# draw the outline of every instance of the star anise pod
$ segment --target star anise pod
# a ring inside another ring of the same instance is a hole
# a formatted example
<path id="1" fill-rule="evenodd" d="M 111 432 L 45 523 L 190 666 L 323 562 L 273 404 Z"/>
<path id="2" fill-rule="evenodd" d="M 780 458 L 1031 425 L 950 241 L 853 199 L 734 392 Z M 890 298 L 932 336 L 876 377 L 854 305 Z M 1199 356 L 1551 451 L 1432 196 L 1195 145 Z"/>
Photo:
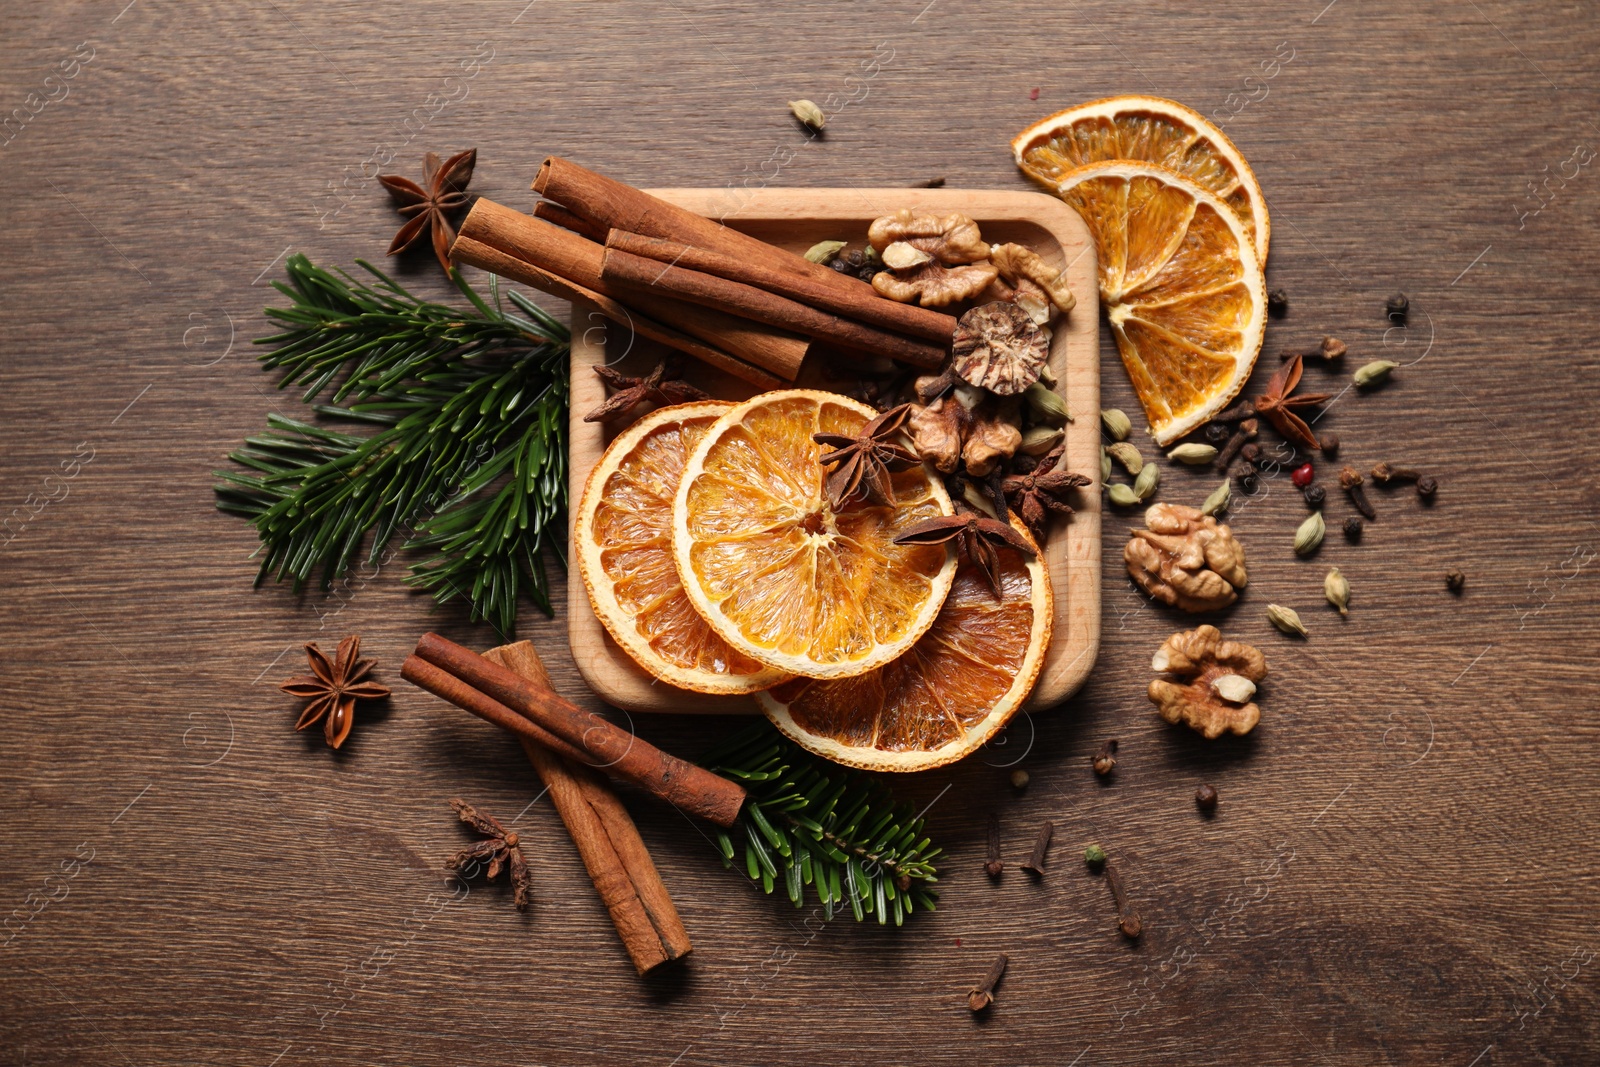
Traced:
<path id="1" fill-rule="evenodd" d="M 360 637 L 352 634 L 340 642 L 332 661 L 313 642 L 304 646 L 313 675 L 294 677 L 281 684 L 280 689 L 297 697 L 311 698 L 311 703 L 305 707 L 295 729 L 302 730 L 323 720 L 327 744 L 336 749 L 340 747 L 349 734 L 353 724 L 353 711 L 357 699 L 378 699 L 391 695 L 388 688 L 366 679 L 377 659 L 359 659 Z"/>
<path id="2" fill-rule="evenodd" d="M 831 508 L 841 511 L 850 500 L 862 496 L 875 503 L 893 506 L 897 502 L 893 493 L 891 473 L 915 466 L 920 460 L 916 452 L 898 441 L 911 411 L 910 404 L 901 404 L 877 416 L 865 424 L 856 436 L 824 432 L 813 435 L 813 441 L 832 450 L 819 455 L 819 462 L 824 466 L 833 466 L 825 482 Z"/>
<path id="3" fill-rule="evenodd" d="M 1048 454 L 1031 473 L 1007 476 L 1002 484 L 1008 503 L 1020 516 L 1038 544 L 1045 543 L 1049 513 L 1071 516 L 1075 511 L 1066 500 L 1071 489 L 1091 484 L 1091 479 L 1078 473 L 1056 469 L 1064 451 L 1064 447 L 1057 447 Z"/>
<path id="4" fill-rule="evenodd" d="M 425 153 L 423 185 L 398 175 L 380 175 L 378 179 L 389 192 L 400 213 L 409 218 L 396 235 L 387 253 L 392 255 L 404 250 L 417 241 L 425 230 L 431 229 L 432 243 L 438 260 L 447 273 L 451 270 L 448 251 L 456 236 L 448 216 L 467 204 L 469 199 L 465 191 L 473 175 L 477 149 L 470 149 L 454 155 L 442 163 L 436 152 Z"/>
<path id="5" fill-rule="evenodd" d="M 460 819 L 487 838 L 460 851 L 445 864 L 446 870 L 460 872 L 488 859 L 486 878 L 494 880 L 503 868 L 508 868 L 515 906 L 524 911 L 529 904 L 531 880 L 528 867 L 521 850 L 519 835 L 507 829 L 493 817 L 479 811 L 457 797 L 450 802 Z"/>
<path id="6" fill-rule="evenodd" d="M 1310 408 L 1326 402 L 1332 394 L 1291 395 L 1301 380 L 1303 369 L 1303 358 L 1296 354 L 1292 359 L 1282 365 L 1269 379 L 1266 393 L 1254 400 L 1255 413 L 1270 420 L 1282 435 L 1295 444 L 1310 451 L 1316 451 L 1319 446 L 1316 436 L 1302 417 L 1295 412 L 1296 408 Z"/>
<path id="7" fill-rule="evenodd" d="M 930 545 L 958 539 L 961 549 L 970 561 L 980 568 L 997 599 L 1001 594 L 999 548 L 1011 548 L 1029 559 L 1038 555 L 1034 545 L 1024 536 L 1008 524 L 973 513 L 936 517 L 918 522 L 893 539 L 896 545 Z"/>
<path id="8" fill-rule="evenodd" d="M 597 365 L 594 370 L 612 392 L 607 400 L 584 417 L 585 422 L 608 422 L 625 414 L 637 405 L 645 402 L 670 405 L 710 399 L 709 394 L 677 378 L 679 367 L 677 360 L 661 361 L 646 377 L 629 377 L 609 366 Z"/>

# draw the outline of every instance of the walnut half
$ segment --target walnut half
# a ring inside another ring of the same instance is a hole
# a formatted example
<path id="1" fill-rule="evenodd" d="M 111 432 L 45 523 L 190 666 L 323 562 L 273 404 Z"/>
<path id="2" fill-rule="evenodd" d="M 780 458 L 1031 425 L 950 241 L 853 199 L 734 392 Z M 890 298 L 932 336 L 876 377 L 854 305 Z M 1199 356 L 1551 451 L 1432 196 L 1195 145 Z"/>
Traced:
<path id="1" fill-rule="evenodd" d="M 1165 722 L 1188 725 L 1210 740 L 1228 731 L 1241 736 L 1250 732 L 1260 721 L 1260 708 L 1250 700 L 1256 684 L 1269 673 L 1263 654 L 1251 645 L 1225 640 L 1216 627 L 1206 625 L 1170 636 L 1152 659 L 1152 669 L 1177 675 L 1179 682 L 1156 678 L 1148 686 L 1148 696 Z"/>
<path id="2" fill-rule="evenodd" d="M 1166 604 L 1194 613 L 1227 607 L 1237 599 L 1237 590 L 1247 585 L 1244 550 L 1234 538 L 1230 528 L 1192 507 L 1161 503 L 1151 506 L 1145 514 L 1146 529 L 1134 529 L 1123 553 L 1129 575 L 1146 593 Z"/>

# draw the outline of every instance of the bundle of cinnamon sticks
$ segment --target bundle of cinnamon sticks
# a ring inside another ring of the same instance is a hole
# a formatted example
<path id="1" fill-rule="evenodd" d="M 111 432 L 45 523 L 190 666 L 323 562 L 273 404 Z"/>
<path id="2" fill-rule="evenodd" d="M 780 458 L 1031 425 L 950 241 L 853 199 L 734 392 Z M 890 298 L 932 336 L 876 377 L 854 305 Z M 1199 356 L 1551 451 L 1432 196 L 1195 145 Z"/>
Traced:
<path id="1" fill-rule="evenodd" d="M 942 367 L 957 322 L 952 315 L 883 298 L 868 284 L 557 157 L 547 158 L 532 188 L 545 196 L 531 217 L 480 197 L 463 221 L 450 258 L 517 280 L 567 300 L 588 302 L 614 321 L 735 375 L 762 389 L 793 381 L 813 342 L 892 358 L 919 368 Z"/>
<path id="2" fill-rule="evenodd" d="M 533 646 L 525 641 L 497 648 L 482 656 L 436 635 L 428 633 L 402 667 L 402 677 L 453 704 L 515 733 L 544 783 L 640 975 L 690 952 L 690 941 L 668 893 L 630 817 L 608 785 L 601 771 L 628 781 L 687 812 L 729 827 L 745 801 L 745 791 L 733 782 L 670 755 L 592 713 L 581 710 L 556 694 Z"/>

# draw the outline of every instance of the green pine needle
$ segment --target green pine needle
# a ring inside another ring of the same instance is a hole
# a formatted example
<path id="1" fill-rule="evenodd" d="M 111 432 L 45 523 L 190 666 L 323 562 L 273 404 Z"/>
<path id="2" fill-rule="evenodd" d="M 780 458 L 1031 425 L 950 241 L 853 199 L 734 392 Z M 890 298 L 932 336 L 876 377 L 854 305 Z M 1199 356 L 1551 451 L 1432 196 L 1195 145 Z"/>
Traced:
<path id="1" fill-rule="evenodd" d="M 894 802 L 887 789 L 869 775 L 822 760 L 800 748 L 764 721 L 736 734 L 701 762 L 710 769 L 742 784 L 750 794 L 733 829 L 717 833 L 715 841 L 728 868 L 743 849 L 745 874 L 770 894 L 780 884 L 795 907 L 803 906 L 808 885 L 830 919 L 837 909 L 847 905 L 857 922 L 874 915 L 879 923 L 899 925 L 916 909 L 934 910 L 937 893 L 927 887 L 938 880 L 933 861 L 941 852 L 922 834 L 924 819 L 913 816 L 910 806 Z"/>
<path id="2" fill-rule="evenodd" d="M 274 283 L 292 304 L 265 312 L 288 329 L 257 342 L 275 347 L 260 358 L 265 367 L 282 371 L 278 387 L 303 386 L 302 400 L 321 416 L 378 427 L 366 436 L 340 432 L 319 424 L 269 414 L 267 432 L 250 438 L 229 457 L 247 471 L 218 471 L 218 508 L 252 521 L 262 541 L 259 583 L 269 577 L 292 581 L 297 592 L 315 575 L 325 591 L 363 559 L 377 565 L 392 542 L 428 553 L 406 579 L 443 602 L 459 596 L 470 600 L 472 620 L 486 619 L 505 637 L 514 633 L 518 599 L 526 594 L 548 614 L 551 609 L 541 554 L 548 547 L 560 552 L 566 495 L 567 328 L 517 292 L 506 294 L 520 314 L 502 310 L 497 278 L 490 277 L 491 306 L 454 274 L 469 311 L 418 299 L 364 260 L 357 263 L 377 280 L 371 285 L 315 267 L 301 254 L 287 260 L 288 284 Z M 329 389 L 333 404 L 313 404 Z"/>

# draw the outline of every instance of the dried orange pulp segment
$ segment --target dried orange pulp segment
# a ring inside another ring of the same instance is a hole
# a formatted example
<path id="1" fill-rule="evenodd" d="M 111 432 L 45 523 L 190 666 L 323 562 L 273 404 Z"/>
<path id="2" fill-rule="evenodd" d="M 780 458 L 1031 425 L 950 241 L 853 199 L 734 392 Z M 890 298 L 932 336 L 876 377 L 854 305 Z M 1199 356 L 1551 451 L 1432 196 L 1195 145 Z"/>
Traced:
<path id="1" fill-rule="evenodd" d="M 997 600 L 979 568 L 962 558 L 952 589 L 932 627 L 907 653 L 874 672 L 833 682 L 796 678 L 755 696 L 770 719 L 797 743 L 826 758 L 860 768 L 889 771 L 919 771 L 956 761 L 982 745 L 1013 716 L 1034 687 L 1051 640 L 1053 612 L 1051 585 L 1043 558 L 1025 559 L 1013 550 L 1001 549 L 1001 596 Z M 1013 519 L 1012 525 L 1026 534 L 1025 528 Z"/>
<path id="2" fill-rule="evenodd" d="M 747 694 L 789 677 L 731 649 L 693 608 L 680 582 L 672 554 L 672 505 L 688 454 L 731 403 L 711 401 L 661 408 L 640 419 L 614 439 L 587 479 L 574 524 L 574 548 L 579 570 L 596 614 L 618 645 L 652 676 L 684 689 L 717 694 Z"/>
<path id="3" fill-rule="evenodd" d="M 1088 165 L 1067 173 L 1056 192 L 1083 216 L 1097 243 L 1100 294 L 1125 365 L 1158 444 L 1165 446 L 1204 423 L 1239 392 L 1252 370 L 1264 337 L 1266 301 L 1264 274 L 1241 220 L 1212 194 L 1177 175 L 1153 164 L 1118 161 Z"/>
<path id="4" fill-rule="evenodd" d="M 827 503 L 815 432 L 855 434 L 878 412 L 847 397 L 808 389 L 764 393 L 720 416 L 690 456 L 675 502 L 673 547 L 679 574 L 694 606 L 734 649 L 779 670 L 823 679 L 865 673 L 901 655 L 932 623 L 953 581 L 956 555 L 948 545 L 896 546 L 892 539 L 919 520 L 952 513 L 952 504 L 940 480 L 924 464 L 893 474 L 894 506 L 854 501 L 837 513 Z"/>
<path id="5" fill-rule="evenodd" d="M 1088 164 L 1116 160 L 1142 161 L 1161 165 L 1213 193 L 1238 215 L 1249 229 L 1260 262 L 1266 263 L 1271 223 L 1264 198 L 1250 166 L 1223 132 L 1195 111 L 1173 101 L 1141 95 L 1125 95 L 1086 103 L 1050 116 L 1024 129 L 1012 142 L 1014 159 L 1027 175 L 1053 191 L 1069 171 Z"/>

